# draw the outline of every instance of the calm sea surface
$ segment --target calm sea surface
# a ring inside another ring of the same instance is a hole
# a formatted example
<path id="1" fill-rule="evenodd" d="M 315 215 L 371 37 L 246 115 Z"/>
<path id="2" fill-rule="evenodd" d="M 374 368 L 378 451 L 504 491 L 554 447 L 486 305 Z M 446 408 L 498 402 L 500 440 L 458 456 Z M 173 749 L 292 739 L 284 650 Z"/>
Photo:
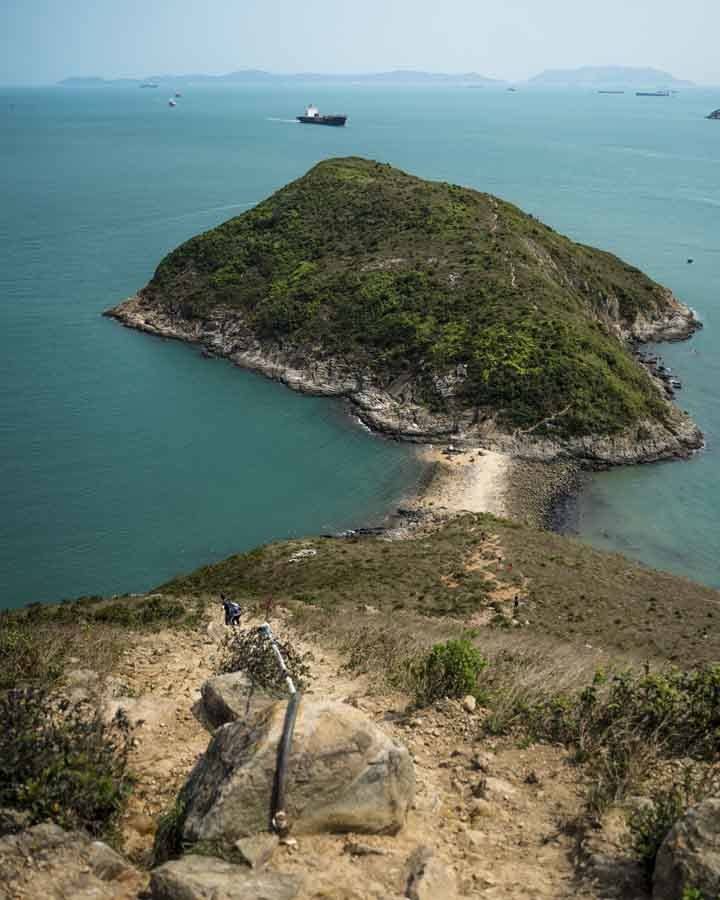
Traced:
<path id="1" fill-rule="evenodd" d="M 186 88 L 175 110 L 166 105 L 174 87 L 0 90 L 0 607 L 73 595 L 142 590 L 172 575 L 270 539 L 339 529 L 379 519 L 422 475 L 408 448 L 370 436 L 333 401 L 304 397 L 219 361 L 204 361 L 194 348 L 141 335 L 100 317 L 101 311 L 144 285 L 162 255 L 186 238 L 243 211 L 326 156 L 357 154 L 386 161 L 424 177 L 449 180 L 502 195 L 573 238 L 614 251 L 666 284 L 699 312 L 707 327 L 689 343 L 662 346 L 661 354 L 686 385 L 679 398 L 707 433 L 708 450 L 690 461 L 620 470 L 591 477 L 575 513 L 575 526 L 588 541 L 720 586 L 720 123 L 702 118 L 720 104 L 720 92 L 688 92 L 668 99 L 586 93 L 297 86 Z M 349 114 L 346 129 L 302 127 L 292 119 L 311 99 L 325 111 Z"/>

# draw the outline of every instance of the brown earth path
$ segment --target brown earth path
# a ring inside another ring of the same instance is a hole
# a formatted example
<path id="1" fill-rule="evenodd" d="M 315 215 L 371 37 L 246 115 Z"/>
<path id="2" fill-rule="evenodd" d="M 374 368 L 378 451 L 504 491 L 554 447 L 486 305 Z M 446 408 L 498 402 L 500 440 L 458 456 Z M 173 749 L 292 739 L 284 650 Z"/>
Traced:
<path id="1" fill-rule="evenodd" d="M 355 705 L 410 749 L 416 766 L 416 801 L 405 828 L 396 836 L 356 837 L 357 841 L 382 852 L 359 856 L 349 852 L 347 836 L 302 836 L 296 846 L 281 846 L 271 861 L 274 869 L 306 875 L 301 900 L 380 900 L 403 897 L 406 863 L 415 847 L 428 846 L 456 877 L 460 897 L 506 900 L 523 897 L 538 900 L 588 900 L 604 896 L 578 885 L 572 860 L 575 840 L 565 825 L 579 813 L 581 788 L 576 770 L 568 766 L 560 749 L 539 745 L 523 748 L 505 739 L 477 739 L 483 710 L 467 711 L 459 701 L 445 701 L 409 716 L 405 712 L 409 698 L 375 691 L 365 677 L 355 678 L 343 668 L 343 659 L 334 651 L 292 634 L 279 609 L 271 623 L 281 637 L 291 638 L 297 648 L 312 655 L 310 692 Z M 201 632 L 163 631 L 141 637 L 124 653 L 111 681 L 116 696 L 111 703 L 126 707 L 132 721 L 143 720 L 136 726 L 131 762 L 137 785 L 121 825 L 127 854 L 138 863 L 148 864 L 158 814 L 170 804 L 211 737 L 197 714 L 200 684 L 211 674 L 224 629 L 218 612 Z"/>

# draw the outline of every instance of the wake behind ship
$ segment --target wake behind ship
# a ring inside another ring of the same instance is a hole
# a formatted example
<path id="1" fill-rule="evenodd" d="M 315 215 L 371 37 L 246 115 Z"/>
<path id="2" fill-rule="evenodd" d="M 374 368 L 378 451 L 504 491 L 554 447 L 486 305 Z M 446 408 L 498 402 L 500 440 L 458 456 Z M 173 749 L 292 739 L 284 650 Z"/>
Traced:
<path id="1" fill-rule="evenodd" d="M 304 124 L 328 125 L 333 126 L 344 126 L 347 120 L 347 116 L 335 114 L 333 115 L 321 115 L 317 107 L 311 104 L 306 109 L 304 115 L 297 116 L 297 120 Z"/>

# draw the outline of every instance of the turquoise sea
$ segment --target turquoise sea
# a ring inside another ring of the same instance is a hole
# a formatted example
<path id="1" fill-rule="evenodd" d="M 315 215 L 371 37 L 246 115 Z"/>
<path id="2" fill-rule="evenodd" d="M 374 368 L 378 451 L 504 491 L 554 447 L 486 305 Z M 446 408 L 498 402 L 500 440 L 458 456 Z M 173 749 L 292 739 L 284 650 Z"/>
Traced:
<path id="1" fill-rule="evenodd" d="M 222 362 L 203 360 L 196 349 L 130 332 L 99 314 L 143 285 L 164 253 L 189 236 L 240 213 L 324 157 L 355 154 L 386 161 L 422 176 L 465 184 L 506 197 L 576 239 L 616 252 L 670 287 L 699 312 L 707 328 L 688 343 L 662 346 L 660 352 L 686 385 L 679 398 L 707 433 L 707 450 L 688 462 L 638 467 L 592 475 L 570 520 L 585 539 L 720 587 L 720 358 L 720 124 L 703 118 L 720 104 L 720 91 L 690 91 L 668 98 L 559 92 L 295 85 L 186 87 L 176 109 L 167 107 L 174 85 L 144 91 L 133 87 L 0 89 L 0 608 L 88 593 L 139 591 L 177 573 L 274 538 L 337 530 L 379 520 L 423 474 L 408 448 L 370 435 L 346 416 L 340 403 L 302 396 Z M 350 115 L 346 129 L 300 127 L 292 118 L 309 102 Z"/>

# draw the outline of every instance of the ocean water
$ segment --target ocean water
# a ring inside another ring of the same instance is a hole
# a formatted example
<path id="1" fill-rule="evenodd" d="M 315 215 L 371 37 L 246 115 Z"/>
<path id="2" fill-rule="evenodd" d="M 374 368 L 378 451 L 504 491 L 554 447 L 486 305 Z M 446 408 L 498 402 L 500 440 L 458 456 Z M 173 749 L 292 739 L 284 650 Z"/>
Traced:
<path id="1" fill-rule="evenodd" d="M 720 435 L 720 124 L 703 118 L 720 104 L 720 92 L 690 91 L 667 99 L 566 92 L 288 85 L 187 87 L 174 110 L 166 104 L 174 88 L 0 89 L 0 607 L 73 595 L 143 590 L 174 574 L 274 538 L 335 530 L 380 519 L 423 475 L 409 448 L 368 435 L 335 401 L 303 397 L 223 362 L 202 360 L 197 349 L 128 331 L 99 313 L 145 284 L 163 254 L 189 236 L 240 213 L 324 157 L 355 154 L 390 162 L 422 176 L 460 183 L 502 195 L 572 237 L 616 252 L 667 285 L 698 311 L 707 328 L 688 343 L 662 346 L 660 353 L 686 385 L 679 397 L 707 434 L 707 450 L 688 462 L 638 467 L 593 475 L 578 502 L 573 521 L 582 538 L 714 585 L 720 585 L 720 458 L 716 449 Z M 350 116 L 345 129 L 300 127 L 293 118 L 308 101 Z"/>

